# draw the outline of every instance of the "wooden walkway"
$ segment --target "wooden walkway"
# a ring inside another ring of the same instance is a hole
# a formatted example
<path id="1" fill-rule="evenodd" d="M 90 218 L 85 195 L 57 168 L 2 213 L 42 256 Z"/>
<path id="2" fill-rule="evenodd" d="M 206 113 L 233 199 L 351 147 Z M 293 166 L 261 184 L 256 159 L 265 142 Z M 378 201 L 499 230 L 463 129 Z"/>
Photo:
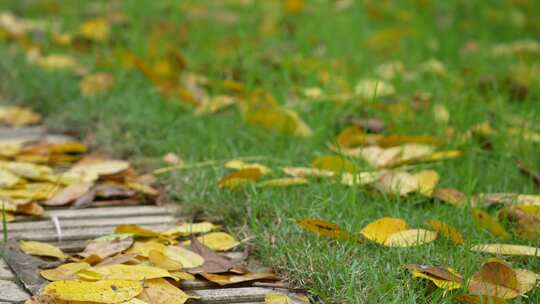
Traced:
<path id="1" fill-rule="evenodd" d="M 81 251 L 85 246 L 87 241 L 97 237 L 112 233 L 115 227 L 120 224 L 135 224 L 155 230 L 164 230 L 172 228 L 179 220 L 172 215 L 179 212 L 176 206 L 137 205 L 139 206 L 103 207 L 76 209 L 67 207 L 47 209 L 45 216 L 37 218 L 17 217 L 15 222 L 8 224 L 8 236 L 10 240 L 31 240 L 51 243 L 68 253 Z M 205 280 L 183 281 L 180 286 L 182 290 L 200 299 L 190 299 L 188 303 L 204 303 L 208 304 L 229 303 L 264 303 L 265 295 L 271 292 L 284 293 L 288 294 L 295 304 L 305 303 L 293 293 L 284 288 L 270 287 L 261 283 L 253 283 L 223 286 Z M 31 296 L 29 292 L 23 288 L 19 281 L 19 277 L 15 275 L 5 261 L 0 258 L 0 304 L 7 303 L 22 303 Z M 10 129 L 0 128 L 0 139 L 25 136 L 39 138 L 47 135 L 42 127 L 32 127 L 30 128 Z M 224 254 L 230 259 L 239 261 L 244 258 L 243 252 L 230 252 Z"/>

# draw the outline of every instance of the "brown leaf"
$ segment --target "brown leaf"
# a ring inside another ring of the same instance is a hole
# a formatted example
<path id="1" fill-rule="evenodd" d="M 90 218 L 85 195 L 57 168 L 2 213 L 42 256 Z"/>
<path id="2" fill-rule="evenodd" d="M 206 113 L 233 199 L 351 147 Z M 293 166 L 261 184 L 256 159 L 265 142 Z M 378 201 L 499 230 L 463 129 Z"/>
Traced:
<path id="1" fill-rule="evenodd" d="M 83 257 L 87 257 L 92 255 L 96 255 L 103 259 L 107 258 L 130 248 L 133 243 L 133 237 L 126 237 L 112 240 L 105 240 L 103 241 L 99 240 L 95 240 L 89 243 L 85 248 L 79 255 Z"/>
<path id="2" fill-rule="evenodd" d="M 235 268 L 235 264 L 230 261 L 219 254 L 213 251 L 204 245 L 196 238 L 192 237 L 191 240 L 191 251 L 195 252 L 204 258 L 204 264 L 198 267 L 189 269 L 189 273 L 220 273 L 227 272 L 232 269 Z"/>
<path id="3" fill-rule="evenodd" d="M 457 207 L 463 207 L 467 204 L 468 200 L 467 196 L 461 192 L 455 189 L 449 188 L 437 188 L 432 192 L 432 197 Z"/>
<path id="4" fill-rule="evenodd" d="M 74 184 L 67 187 L 58 192 L 50 199 L 43 202 L 44 205 L 51 206 L 59 206 L 66 205 L 78 199 L 82 196 L 87 193 L 92 185 L 91 183 L 81 183 L 79 184 Z"/>

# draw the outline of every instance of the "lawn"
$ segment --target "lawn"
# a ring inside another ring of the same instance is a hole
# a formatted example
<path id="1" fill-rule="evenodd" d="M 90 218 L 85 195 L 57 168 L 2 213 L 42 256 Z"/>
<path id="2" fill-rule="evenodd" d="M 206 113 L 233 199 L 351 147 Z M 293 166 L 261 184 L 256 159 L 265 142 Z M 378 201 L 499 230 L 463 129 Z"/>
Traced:
<path id="1" fill-rule="evenodd" d="M 535 246 L 539 241 L 523 239 L 514 234 L 511 240 L 502 241 L 474 223 L 470 208 L 458 208 L 422 195 L 400 196 L 376 191 L 366 186 L 345 186 L 328 179 L 311 179 L 307 186 L 260 188 L 249 185 L 233 191 L 217 187 L 220 179 L 232 171 L 223 167 L 219 161 L 255 156 L 257 161 L 271 167 L 277 178 L 282 166 L 310 166 L 313 159 L 325 155 L 336 155 L 328 147 L 342 130 L 350 126 L 351 118 L 378 118 L 388 125 L 383 134 L 430 135 L 440 140 L 439 150 L 457 149 L 463 152 L 463 157 L 412 165 L 411 172 L 429 168 L 440 173 L 439 188 L 455 188 L 468 195 L 503 192 L 538 195 L 538 186 L 517 168 L 516 159 L 537 172 L 540 168 L 540 139 L 507 132 L 518 119 L 527 132 L 540 132 L 528 123 L 540 124 L 540 42 L 540 1 L 346 1 L 306 0 L 303 7 L 285 6 L 280 1 L 234 0 L 143 1 L 139 0 L 105 1 L 3 0 L 0 7 L 19 16 L 56 24 L 47 30 L 75 34 L 82 23 L 94 17 L 106 17 L 112 26 L 109 40 L 102 42 L 75 41 L 64 45 L 44 34 L 32 34 L 27 37 L 45 55 L 68 54 L 89 72 L 110 72 L 116 79 L 111 90 L 92 96 L 82 96 L 79 87 L 80 76 L 70 70 L 46 70 L 28 58 L 30 53 L 0 31 L 0 87 L 3 98 L 46 113 L 48 125 L 55 130 L 77 134 L 105 152 L 127 157 L 144 168 L 153 169 L 166 166 L 161 157 L 170 152 L 178 154 L 187 165 L 215 159 L 215 165 L 187 168 L 159 176 L 169 198 L 183 205 L 185 214 L 195 220 L 208 219 L 226 224 L 240 238 L 247 238 L 254 255 L 324 303 L 454 303 L 453 296 L 461 292 L 436 289 L 422 280 L 413 278 L 403 265 L 410 263 L 450 266 L 469 278 L 490 255 L 469 250 L 475 244 L 502 242 Z M 295 111 L 313 131 L 309 137 L 254 126 L 246 121 L 241 107 L 233 106 L 208 115 L 196 115 L 186 99 L 160 95 L 156 80 L 125 62 L 128 51 L 145 63 L 159 61 L 171 50 L 178 51 L 187 64 L 178 63 L 183 74 L 206 78 L 207 83 L 196 86 L 210 95 L 248 96 L 271 95 L 285 108 Z M 384 216 L 401 217 L 413 227 L 424 227 L 427 219 L 438 219 L 456 227 L 466 240 L 460 247 L 443 238 L 421 246 L 391 249 L 375 243 L 328 239 L 302 230 L 294 221 L 306 218 L 321 218 L 353 232 Z M 363 79 L 385 79 L 384 83 L 395 87 L 394 92 L 363 98 L 352 94 Z M 493 131 L 488 135 L 460 140 L 449 134 L 464 134 L 479 123 L 490 121 Z M 499 256 L 515 267 L 540 272 L 539 258 L 514 258 Z M 536 288 L 515 303 L 540 303 L 540 292 Z M 393 63 L 395 73 L 394 77 L 381 72 L 381 64 Z M 357 158 L 349 158 L 361 171 L 370 170 L 367 163 Z M 447 109 L 448 119 L 443 118 L 437 109 Z M 483 208 L 494 216 L 497 208 Z M 242 85 L 240 94 L 230 87 Z M 513 224 L 502 221 L 510 232 Z"/>

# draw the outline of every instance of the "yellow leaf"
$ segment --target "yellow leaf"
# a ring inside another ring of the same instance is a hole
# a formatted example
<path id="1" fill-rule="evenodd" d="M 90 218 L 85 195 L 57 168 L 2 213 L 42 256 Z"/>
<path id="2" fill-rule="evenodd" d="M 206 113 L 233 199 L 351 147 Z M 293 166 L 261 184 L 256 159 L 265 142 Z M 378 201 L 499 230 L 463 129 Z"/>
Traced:
<path id="1" fill-rule="evenodd" d="M 159 237 L 160 233 L 151 230 L 137 225 L 131 224 L 121 224 L 123 225 L 119 225 L 115 228 L 114 233 L 119 234 L 131 234 L 136 237 Z"/>
<path id="2" fill-rule="evenodd" d="M 355 126 L 349 127 L 344 130 L 337 136 L 336 141 L 338 148 L 352 148 L 363 145 L 366 140 L 366 135 L 363 130 Z"/>
<path id="3" fill-rule="evenodd" d="M 409 229 L 408 225 L 403 219 L 390 217 L 383 217 L 369 224 L 362 229 L 360 233 L 368 239 L 381 244 L 385 244 L 389 236 L 398 232 L 403 231 Z"/>
<path id="4" fill-rule="evenodd" d="M 293 304 L 293 302 L 286 294 L 282 294 L 272 292 L 265 295 L 265 304 Z"/>
<path id="5" fill-rule="evenodd" d="M 257 183 L 257 187 L 265 188 L 272 187 L 284 187 L 293 186 L 306 185 L 309 183 L 307 179 L 295 177 L 291 178 L 279 178 L 267 180 Z"/>
<path id="6" fill-rule="evenodd" d="M 78 271 L 77 276 L 83 279 L 90 280 L 94 280 L 98 277 L 98 280 L 128 280 L 139 281 L 147 279 L 161 278 L 166 277 L 173 278 L 168 271 L 160 268 L 141 265 L 133 265 L 116 264 L 112 265 L 91 267 Z"/>
<path id="7" fill-rule="evenodd" d="M 523 294 L 527 293 L 535 287 L 539 277 L 538 274 L 532 271 L 524 269 L 513 269 L 516 274 L 518 282 L 518 288 L 520 293 Z"/>
<path id="8" fill-rule="evenodd" d="M 331 171 L 316 169 L 318 168 L 302 167 L 284 167 L 282 169 L 285 174 L 295 177 L 331 177 L 335 176 L 335 173 Z"/>
<path id="9" fill-rule="evenodd" d="M 443 289 L 452 290 L 461 288 L 463 280 L 461 275 L 451 268 L 436 267 L 428 265 L 409 264 L 405 266 L 411 273 L 414 277 L 423 278 L 431 281 L 438 287 Z"/>
<path id="10" fill-rule="evenodd" d="M 53 175 L 53 171 L 50 167 L 38 165 L 30 163 L 22 162 L 0 162 L 0 167 L 18 176 L 33 180 L 46 180 Z"/>
<path id="11" fill-rule="evenodd" d="M 170 236 L 178 235 L 179 236 L 187 236 L 193 234 L 207 233 L 220 227 L 209 222 L 201 222 L 199 223 L 185 223 L 162 233 L 163 235 Z"/>
<path id="12" fill-rule="evenodd" d="M 419 190 L 418 180 L 416 176 L 404 171 L 391 171 L 383 174 L 378 182 L 375 186 L 378 189 L 382 192 L 392 194 L 404 196 Z"/>
<path id="13" fill-rule="evenodd" d="M 250 281 L 266 279 L 266 280 L 270 279 L 274 279 L 276 278 L 275 274 L 271 273 L 248 273 L 240 275 L 232 274 L 216 274 L 202 273 L 201 275 L 208 280 L 223 286 L 226 285 L 233 284 Z"/>
<path id="14" fill-rule="evenodd" d="M 93 185 L 93 183 L 78 183 L 70 185 L 56 192 L 54 196 L 47 200 L 41 203 L 48 206 L 60 206 L 69 204 L 76 200 L 88 192 Z"/>
<path id="15" fill-rule="evenodd" d="M 137 296 L 137 298 L 147 303 L 166 304 L 182 304 L 186 302 L 190 297 L 179 289 L 179 288 L 173 285 L 166 280 L 161 278 L 156 279 L 146 280 L 145 279 L 143 291 Z"/>
<path id="16" fill-rule="evenodd" d="M 230 234 L 222 232 L 213 232 L 201 236 L 196 239 L 201 242 L 201 243 L 212 250 L 217 251 L 226 251 L 231 249 L 241 244 L 233 238 Z M 188 245 L 192 242 L 187 241 L 183 244 Z"/>
<path id="17" fill-rule="evenodd" d="M 173 271 L 182 269 L 183 265 L 178 261 L 168 258 L 162 251 L 156 250 L 150 250 L 148 254 L 149 261 L 154 265 L 159 268 L 161 268 L 169 271 Z"/>
<path id="18" fill-rule="evenodd" d="M 409 247 L 421 245 L 427 243 L 434 241 L 437 237 L 437 233 L 432 231 L 421 229 L 411 229 L 407 230 L 403 230 L 390 235 L 386 239 L 383 245 L 390 247 Z"/>
<path id="19" fill-rule="evenodd" d="M 257 169 L 262 173 L 260 174 L 265 175 L 271 172 L 272 170 L 266 166 L 258 163 L 247 163 L 241 160 L 231 160 L 227 162 L 223 165 L 227 168 L 236 170 L 253 169 Z"/>
<path id="20" fill-rule="evenodd" d="M 17 199 L 47 200 L 54 196 L 59 187 L 58 185 L 49 183 L 30 183 L 22 186 L 18 188 L 13 189 L 5 190 L 0 189 L 0 197 L 5 197 Z"/>
<path id="21" fill-rule="evenodd" d="M 464 244 L 464 240 L 462 236 L 457 229 L 450 225 L 440 221 L 431 219 L 433 220 L 428 220 L 427 223 L 437 232 L 450 239 L 453 243 L 457 245 L 461 245 Z"/>
<path id="22" fill-rule="evenodd" d="M 61 70 L 73 71 L 79 73 L 83 72 L 83 68 L 79 65 L 73 57 L 66 55 L 53 54 L 45 57 L 40 57 L 37 62 L 39 66 L 46 70 L 54 71 Z"/>
<path id="23" fill-rule="evenodd" d="M 125 252 L 128 253 L 133 254 L 137 254 L 144 257 L 149 257 L 149 255 L 150 251 L 155 250 L 160 251 L 164 251 L 166 246 L 164 244 L 160 243 L 154 239 L 151 239 L 147 241 L 137 241 Z"/>
<path id="24" fill-rule="evenodd" d="M 297 14 L 301 12 L 304 8 L 305 4 L 305 1 L 303 0 L 284 0 L 284 11 L 287 13 L 293 14 Z"/>
<path id="25" fill-rule="evenodd" d="M 362 98 L 370 100 L 371 99 L 385 97 L 395 94 L 395 87 L 390 83 L 383 80 L 366 78 L 361 80 L 356 84 L 355 89 L 355 93 Z"/>
<path id="26" fill-rule="evenodd" d="M 495 254 L 501 255 L 520 256 L 540 256 L 540 248 L 528 246 L 521 245 L 501 244 L 483 244 L 477 245 L 472 247 L 471 250 L 476 251 Z"/>
<path id="27" fill-rule="evenodd" d="M 41 120 L 41 115 L 32 111 L 31 109 L 23 107 L 9 106 L 0 106 L 0 124 L 6 124 L 13 127 L 20 127 L 39 123 Z"/>
<path id="28" fill-rule="evenodd" d="M 63 253 L 60 249 L 52 245 L 45 243 L 33 241 L 20 241 L 20 249 L 27 254 L 38 256 L 54 257 L 63 260 L 69 257 Z"/>
<path id="29" fill-rule="evenodd" d="M 301 220 L 297 220 L 296 223 L 303 228 L 309 231 L 322 236 L 328 237 L 332 239 L 347 239 L 351 236 L 348 231 L 344 230 L 336 224 L 328 222 L 324 220 L 318 219 L 303 219 Z"/>
<path id="30" fill-rule="evenodd" d="M 2 169 L 0 169 L 0 188 L 11 188 L 16 185 L 24 181 L 9 171 Z"/>
<path id="31" fill-rule="evenodd" d="M 68 301 L 84 301 L 111 304 L 127 301 L 135 297 L 142 292 L 143 288 L 142 283 L 137 281 L 117 280 L 104 280 L 96 282 L 92 282 L 73 280 L 69 280 L 67 281 L 59 281 L 48 284 L 43 290 L 43 294 L 52 296 L 56 299 Z"/>
<path id="32" fill-rule="evenodd" d="M 234 105 L 237 101 L 235 97 L 224 95 L 219 95 L 210 98 L 210 99 L 202 103 L 196 108 L 194 112 L 196 116 L 201 116 L 215 113 L 219 111 Z"/>
<path id="33" fill-rule="evenodd" d="M 322 170 L 335 172 L 338 173 L 342 173 L 347 172 L 352 173 L 358 171 L 356 165 L 350 161 L 340 156 L 322 156 L 312 161 L 312 165 L 317 168 Z"/>
<path id="34" fill-rule="evenodd" d="M 259 179 L 262 174 L 260 170 L 256 168 L 249 168 L 247 169 L 243 169 L 232 173 L 227 175 L 221 179 L 218 185 L 220 189 L 226 188 L 230 189 L 234 189 L 256 181 Z"/>
<path id="35" fill-rule="evenodd" d="M 463 207 L 467 205 L 468 199 L 466 195 L 459 191 L 455 189 L 449 188 L 436 188 L 432 193 L 432 197 L 457 207 Z"/>
<path id="36" fill-rule="evenodd" d="M 80 27 L 79 30 L 79 34 L 84 38 L 92 41 L 99 42 L 103 42 L 108 40 L 110 32 L 110 26 L 107 20 L 103 18 L 96 18 L 85 21 Z"/>
<path id="37" fill-rule="evenodd" d="M 183 268 L 191 268 L 198 267 L 204 264 L 204 258 L 198 254 L 191 251 L 183 247 L 179 246 L 168 246 L 164 252 L 164 254 L 170 259 L 176 261 L 182 264 Z"/>
<path id="38" fill-rule="evenodd" d="M 120 160 L 113 160 L 94 158 L 87 158 L 76 164 L 68 171 L 65 173 L 66 175 L 79 176 L 81 179 L 81 181 L 90 182 L 94 181 L 101 176 L 117 174 L 130 168 L 129 162 Z"/>
<path id="39" fill-rule="evenodd" d="M 418 186 L 418 192 L 423 195 L 429 197 L 431 197 L 434 190 L 439 181 L 439 175 L 436 171 L 430 170 L 424 170 L 414 175 L 414 176 L 417 180 Z"/>
<path id="40" fill-rule="evenodd" d="M 79 85 L 82 95 L 87 97 L 92 96 L 109 91 L 113 87 L 115 78 L 112 74 L 108 73 L 95 73 L 97 74 L 92 74 L 84 76 L 81 80 Z"/>
<path id="41" fill-rule="evenodd" d="M 298 115 L 297 113 L 291 110 L 284 109 L 277 107 L 264 108 L 260 108 L 250 109 L 247 111 L 245 116 L 248 123 L 255 126 L 271 130 L 274 130 L 302 137 L 311 137 L 312 131 Z"/>
<path id="42" fill-rule="evenodd" d="M 50 281 L 54 281 L 71 280 L 77 278 L 76 273 L 84 269 L 91 267 L 90 264 L 83 262 L 77 263 L 70 263 L 64 264 L 54 269 L 41 270 L 40 275 Z"/>
<path id="43" fill-rule="evenodd" d="M 498 237 L 504 240 L 507 240 L 511 238 L 511 236 L 499 222 L 494 218 L 486 212 L 480 209 L 474 208 L 473 207 L 472 212 L 474 220 L 478 226 L 488 231 L 494 236 Z"/>

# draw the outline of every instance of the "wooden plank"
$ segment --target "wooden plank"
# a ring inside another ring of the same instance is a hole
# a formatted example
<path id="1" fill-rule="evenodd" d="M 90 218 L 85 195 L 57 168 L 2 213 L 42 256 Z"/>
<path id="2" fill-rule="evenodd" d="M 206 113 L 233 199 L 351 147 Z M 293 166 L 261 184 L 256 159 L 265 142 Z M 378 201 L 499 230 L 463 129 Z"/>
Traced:
<path id="1" fill-rule="evenodd" d="M 146 205 L 144 206 L 116 207 L 85 208 L 83 209 L 64 209 L 48 210 L 45 215 L 49 217 L 55 216 L 59 218 L 109 218 L 118 217 L 150 215 L 168 215 L 169 213 L 166 208 L 150 205 Z"/>
<path id="2" fill-rule="evenodd" d="M 193 303 L 208 304 L 231 303 L 264 302 L 265 295 L 272 292 L 276 292 L 287 293 L 287 290 L 257 287 L 244 287 L 240 288 L 232 288 L 210 289 L 197 290 L 185 291 L 189 294 L 193 296 L 199 297 L 199 299 L 193 301 Z"/>
<path id="3" fill-rule="evenodd" d="M 113 233 L 115 227 L 111 226 L 112 227 L 99 227 L 77 228 L 73 228 L 62 231 L 62 235 L 61 240 L 65 241 L 82 240 L 91 239 Z M 56 231 L 21 231 L 19 232 L 14 232 L 9 234 L 9 238 L 12 239 L 29 240 L 45 242 L 60 241 Z M 166 230 L 172 227 L 171 225 L 161 224 L 149 224 L 140 226 L 156 230 Z"/>
<path id="4" fill-rule="evenodd" d="M 35 140 L 40 138 L 44 136 L 46 131 L 45 127 L 41 126 L 31 126 L 27 127 L 14 128 L 4 127 L 0 127 L 0 139 L 21 138 L 27 138 L 30 140 Z"/>
<path id="5" fill-rule="evenodd" d="M 0 259 L 0 280 L 8 280 L 12 281 L 15 279 L 14 275 L 10 269 L 9 268 L 9 267 L 1 257 Z"/>
<path id="6" fill-rule="evenodd" d="M 16 275 L 18 281 L 21 282 L 25 289 L 35 295 L 40 289 L 40 287 L 47 281 L 39 275 L 39 269 L 43 269 L 43 267 L 50 268 L 52 262 L 47 262 L 36 257 L 26 254 L 21 251 L 16 241 L 10 241 L 3 246 L 4 258 L 6 262 Z"/>
<path id="7" fill-rule="evenodd" d="M 30 297 L 26 291 L 14 282 L 0 279 L 0 303 L 17 303 L 22 302 L 26 300 Z"/>
<path id="8" fill-rule="evenodd" d="M 139 225 L 172 223 L 174 221 L 173 217 L 167 215 L 149 216 L 142 215 L 142 216 L 133 217 L 111 218 L 81 219 L 59 219 L 60 227 L 63 231 L 74 228 L 91 227 L 113 227 L 122 224 L 135 224 Z M 51 220 L 44 220 L 46 221 L 24 222 L 19 222 L 9 223 L 7 229 L 8 233 L 13 233 L 25 231 L 36 231 L 55 230 L 56 228 L 54 224 Z M 4 228 L 0 227 L 0 232 L 2 232 Z"/>

